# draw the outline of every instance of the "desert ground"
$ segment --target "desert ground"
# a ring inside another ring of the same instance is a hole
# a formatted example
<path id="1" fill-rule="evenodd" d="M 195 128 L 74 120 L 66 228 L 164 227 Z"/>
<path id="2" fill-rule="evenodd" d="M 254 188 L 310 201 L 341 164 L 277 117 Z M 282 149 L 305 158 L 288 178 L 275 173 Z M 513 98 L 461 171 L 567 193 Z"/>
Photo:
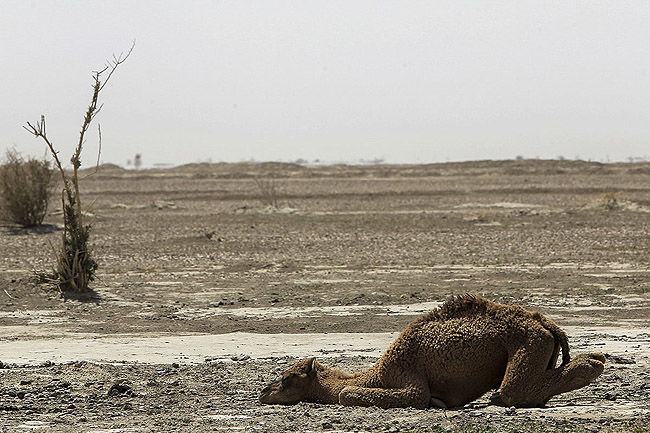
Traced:
<path id="1" fill-rule="evenodd" d="M 419 165 L 335 166 L 312 167 L 281 163 L 196 164 L 167 169 L 125 170 L 108 164 L 85 172 L 81 187 L 88 220 L 93 220 L 92 243 L 100 268 L 90 294 L 81 297 L 62 294 L 35 279 L 34 271 L 49 270 L 54 263 L 52 247 L 60 241 L 61 215 L 55 198 L 43 227 L 27 230 L 5 223 L 0 226 L 0 432 L 76 432 L 113 433 L 161 431 L 329 432 L 647 432 L 650 426 L 650 163 L 605 164 L 577 161 L 512 160 Z M 608 356 L 605 372 L 592 385 L 551 399 L 546 408 L 518 409 L 489 405 L 489 394 L 465 407 L 447 410 L 354 408 L 304 403 L 289 407 L 262 405 L 257 400 L 260 389 L 300 357 L 316 356 L 323 364 L 351 372 L 369 367 L 408 322 L 453 295 L 467 292 L 541 311 L 568 332 L 572 355 L 600 350 Z M 269 206 L 261 185 L 276 187 L 277 206 Z"/>

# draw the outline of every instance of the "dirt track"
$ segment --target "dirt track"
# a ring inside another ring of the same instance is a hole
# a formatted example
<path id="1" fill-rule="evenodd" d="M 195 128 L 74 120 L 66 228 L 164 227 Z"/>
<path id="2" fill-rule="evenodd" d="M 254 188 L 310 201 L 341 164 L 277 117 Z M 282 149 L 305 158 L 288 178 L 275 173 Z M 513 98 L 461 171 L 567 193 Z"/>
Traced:
<path id="1" fill-rule="evenodd" d="M 648 431 L 650 391 L 650 236 L 650 164 L 607 164 L 560 161 L 506 161 L 419 166 L 335 167 L 308 168 L 286 164 L 195 165 L 166 170 L 125 171 L 109 166 L 83 182 L 84 203 L 93 203 L 95 252 L 101 266 L 93 294 L 85 299 L 64 299 L 31 282 L 30 269 L 46 269 L 51 261 L 48 243 L 58 241 L 60 215 L 48 215 L 49 227 L 35 232 L 8 226 L 0 227 L 0 358 L 6 365 L 0 371 L 0 421 L 7 431 L 284 431 L 554 431 Z M 297 357 L 316 354 L 328 364 L 352 371 L 370 365 L 397 331 L 422 311 L 461 291 L 542 311 L 567 330 L 573 354 L 598 349 L 611 355 L 604 374 L 592 386 L 552 399 L 547 409 L 512 410 L 487 405 L 487 398 L 455 411 L 380 410 L 303 404 L 289 408 L 258 405 L 257 391 Z M 275 178 L 280 191 L 280 210 L 262 206 L 253 177 Z M 127 382 L 126 391 L 108 393 L 115 381 Z M 341 332 L 332 343 L 326 337 Z"/>

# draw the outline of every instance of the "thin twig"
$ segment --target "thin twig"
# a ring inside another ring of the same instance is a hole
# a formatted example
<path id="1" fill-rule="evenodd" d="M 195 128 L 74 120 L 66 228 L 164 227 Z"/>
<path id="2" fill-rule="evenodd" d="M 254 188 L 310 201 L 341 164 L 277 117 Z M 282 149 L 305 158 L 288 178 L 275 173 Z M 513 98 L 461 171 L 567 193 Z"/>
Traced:
<path id="1" fill-rule="evenodd" d="M 95 169 L 94 171 L 81 178 L 83 180 L 97 173 L 99 169 L 100 160 L 102 145 L 102 140 L 101 127 L 99 123 L 98 125 L 98 151 L 96 164 Z"/>
<path id="2" fill-rule="evenodd" d="M 135 46 L 135 39 L 134 39 L 130 48 L 125 57 L 121 52 L 118 58 L 113 54 L 113 62 L 108 64 L 103 70 L 97 74 L 100 74 L 104 72 L 110 68 L 110 72 L 104 81 L 99 88 L 99 92 L 103 89 L 108 82 L 112 75 L 119 65 L 125 62 L 131 54 Z"/>
<path id="3" fill-rule="evenodd" d="M 96 165 L 96 169 L 98 169 L 100 163 L 100 159 L 102 146 L 102 141 L 101 126 L 98 122 L 98 152 Z"/>
<path id="4" fill-rule="evenodd" d="M 43 139 L 47 145 L 55 161 L 57 168 L 59 171 L 64 182 L 64 185 L 67 190 L 68 184 L 68 180 L 65 175 L 65 173 L 59 158 L 58 157 L 59 152 L 55 150 L 53 145 L 48 138 L 46 133 L 46 129 L 45 116 L 41 114 L 41 120 L 34 125 L 27 121 L 28 128 L 26 125 L 22 127 L 37 138 L 39 137 Z"/>
<path id="5" fill-rule="evenodd" d="M 12 299 L 16 299 L 10 295 L 7 291 L 7 290 L 3 288 L 3 290 L 8 297 Z"/>

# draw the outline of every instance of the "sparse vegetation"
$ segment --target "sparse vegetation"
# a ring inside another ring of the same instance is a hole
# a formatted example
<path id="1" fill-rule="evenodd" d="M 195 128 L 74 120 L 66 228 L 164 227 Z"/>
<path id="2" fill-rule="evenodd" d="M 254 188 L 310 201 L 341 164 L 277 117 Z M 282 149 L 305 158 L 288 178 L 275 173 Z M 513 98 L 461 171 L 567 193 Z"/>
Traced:
<path id="1" fill-rule="evenodd" d="M 615 210 L 620 208 L 620 205 L 618 197 L 619 193 L 614 191 L 610 191 L 601 195 L 599 201 L 604 208 L 608 210 Z"/>
<path id="2" fill-rule="evenodd" d="M 8 150 L 5 155 L 5 161 L 0 167 L 0 188 L 1 218 L 26 227 L 41 225 L 46 215 L 54 184 L 54 172 L 49 161 L 37 159 L 32 157 L 24 158 L 15 150 Z"/>
<path id="3" fill-rule="evenodd" d="M 269 178 L 266 179 L 257 177 L 254 180 L 260 195 L 259 199 L 263 205 L 272 207 L 278 209 L 279 207 L 278 199 L 279 193 L 279 189 L 277 183 L 275 179 Z"/>
<path id="4" fill-rule="evenodd" d="M 392 167 L 388 178 L 375 166 L 298 168 L 247 163 L 185 166 L 135 173 L 113 167 L 86 178 L 80 169 L 82 206 L 97 197 L 98 216 L 89 239 L 100 267 L 91 288 L 99 290 L 104 302 L 65 302 L 34 287 L 26 272 L 32 266 L 49 270 L 54 262 L 44 249 L 51 238 L 58 251 L 61 232 L 40 235 L 14 227 L 0 227 L 0 313 L 4 326 L 0 395 L 0 424 L 8 431 L 22 431 L 30 424 L 45 432 L 135 429 L 211 432 L 219 428 L 243 431 L 333 431 L 437 433 L 648 432 L 650 427 L 646 334 L 650 292 L 648 212 L 626 208 L 631 201 L 650 208 L 647 172 L 632 172 L 628 164 L 610 165 L 611 174 L 585 169 L 589 163 L 565 161 L 559 174 L 557 162 L 525 160 L 519 163 L 525 175 L 503 178 L 503 162 Z M 265 378 L 277 377 L 296 360 L 295 350 L 327 358 L 327 364 L 344 372 L 364 371 L 378 359 L 378 349 L 389 344 L 388 332 L 397 332 L 421 310 L 466 291 L 554 316 L 568 327 L 576 351 L 604 349 L 609 355 L 604 373 L 592 385 L 552 398 L 545 409 L 513 409 L 490 404 L 492 392 L 461 408 L 450 410 L 383 409 L 302 403 L 295 406 L 260 406 L 255 397 Z M 240 206 L 262 207 L 253 177 L 274 178 L 280 187 L 279 205 L 284 208 L 290 195 L 303 212 L 239 212 Z M 595 205 L 601 193 L 618 190 L 621 210 L 609 211 Z M 107 395 L 113 382 L 128 378 L 134 394 Z M 463 219 L 477 215 L 502 222 L 501 228 L 479 226 Z M 181 210 L 159 209 L 151 202 L 172 200 Z M 108 86 L 102 96 L 110 104 L 122 102 Z M 116 350 L 106 353 L 107 335 L 117 335 Z M 55 140 L 64 164 L 73 152 Z M 501 203 L 535 205 L 527 214 Z M 95 162 L 86 142 L 84 168 Z M 60 187 L 49 210 L 59 210 Z M 286 348 L 292 356 L 279 356 L 277 348 Z M 48 213 L 45 222 L 62 222 Z M 145 339 L 162 346 L 153 351 Z M 67 362 L 72 356 L 91 362 Z M 40 151 L 41 141 L 31 144 Z"/>
<path id="5" fill-rule="evenodd" d="M 45 115 L 41 115 L 41 120 L 34 124 L 28 123 L 24 128 L 34 136 L 42 139 L 46 143 L 63 182 L 62 203 L 64 229 L 63 229 L 61 250 L 57 254 L 57 262 L 51 279 L 63 290 L 71 290 L 77 292 L 86 292 L 89 284 L 94 279 L 98 264 L 94 259 L 89 244 L 89 238 L 92 223 L 84 223 L 80 195 L 78 171 L 81 165 L 81 154 L 85 140 L 85 135 L 97 114 L 101 111 L 102 105 L 98 105 L 99 95 L 104 88 L 119 65 L 123 63 L 130 55 L 134 47 L 133 44 L 126 55 L 115 56 L 99 71 L 93 72 L 93 90 L 91 102 L 86 111 L 82 125 L 78 142 L 70 161 L 72 165 L 72 174 L 65 172 L 57 151 L 47 135 L 46 128 Z M 101 129 L 98 125 L 99 147 L 101 153 Z"/>

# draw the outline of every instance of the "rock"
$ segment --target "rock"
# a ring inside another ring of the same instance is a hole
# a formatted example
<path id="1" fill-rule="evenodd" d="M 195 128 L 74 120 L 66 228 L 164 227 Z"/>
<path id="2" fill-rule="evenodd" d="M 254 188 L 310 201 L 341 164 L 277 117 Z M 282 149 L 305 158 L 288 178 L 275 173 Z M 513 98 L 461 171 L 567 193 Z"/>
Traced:
<path id="1" fill-rule="evenodd" d="M 167 209 L 178 209 L 177 205 L 173 202 L 165 201 L 161 200 L 157 200 L 152 203 L 152 206 L 158 209 L 158 210 Z"/>
<path id="2" fill-rule="evenodd" d="M 127 395 L 131 396 L 135 394 L 134 393 L 131 387 L 128 383 L 121 381 L 117 381 L 113 383 L 108 392 L 108 396 Z"/>
<path id="3" fill-rule="evenodd" d="M 615 364 L 635 364 L 636 362 L 634 359 L 622 357 L 623 356 L 613 355 L 608 354 L 606 355 L 608 359 L 609 360 Z"/>
<path id="4" fill-rule="evenodd" d="M 246 354 L 237 354 L 239 355 L 235 355 L 231 356 L 231 360 L 234 361 L 245 361 L 250 359 L 250 356 Z"/>

